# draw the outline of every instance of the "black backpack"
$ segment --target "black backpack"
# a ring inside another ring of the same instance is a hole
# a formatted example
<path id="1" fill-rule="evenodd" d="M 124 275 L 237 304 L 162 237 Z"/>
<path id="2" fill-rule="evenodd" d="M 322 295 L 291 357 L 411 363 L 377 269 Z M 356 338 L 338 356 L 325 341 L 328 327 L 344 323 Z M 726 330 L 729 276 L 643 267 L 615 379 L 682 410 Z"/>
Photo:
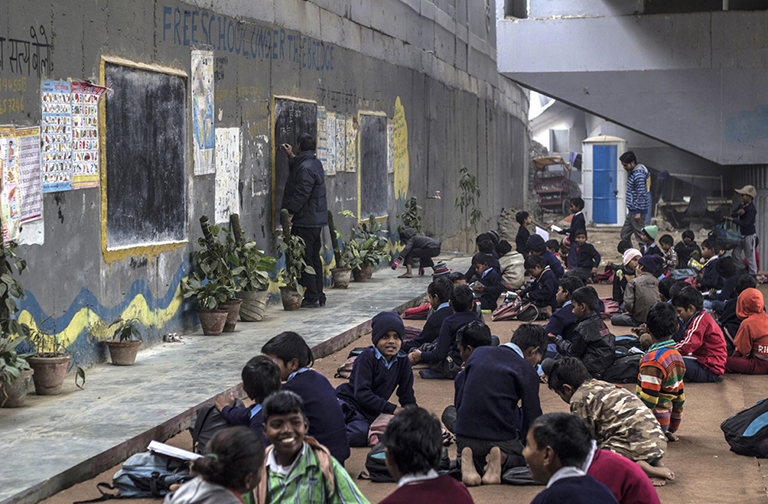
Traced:
<path id="1" fill-rule="evenodd" d="M 207 444 L 214 436 L 218 432 L 231 426 L 226 420 L 215 408 L 214 404 L 205 404 L 197 410 L 195 417 L 192 420 L 189 429 L 193 442 L 192 451 L 204 455 Z M 241 400 L 236 399 L 235 403 L 235 407 L 245 407 Z"/>
<path id="2" fill-rule="evenodd" d="M 617 356 L 613 364 L 604 373 L 601 379 L 608 382 L 624 384 L 627 383 L 636 383 L 639 372 L 639 367 L 643 354 L 630 354 L 632 355 Z"/>
<path id="3" fill-rule="evenodd" d="M 383 443 L 379 442 L 372 448 L 366 457 L 365 467 L 366 471 L 361 472 L 357 479 L 369 480 L 373 482 L 396 482 L 389 472 L 386 466 L 385 451 L 385 447 Z"/>
<path id="4" fill-rule="evenodd" d="M 725 420 L 720 426 L 729 445 L 734 452 L 741 455 L 763 458 L 768 458 L 768 398 L 760 401 L 754 406 L 738 413 Z"/>

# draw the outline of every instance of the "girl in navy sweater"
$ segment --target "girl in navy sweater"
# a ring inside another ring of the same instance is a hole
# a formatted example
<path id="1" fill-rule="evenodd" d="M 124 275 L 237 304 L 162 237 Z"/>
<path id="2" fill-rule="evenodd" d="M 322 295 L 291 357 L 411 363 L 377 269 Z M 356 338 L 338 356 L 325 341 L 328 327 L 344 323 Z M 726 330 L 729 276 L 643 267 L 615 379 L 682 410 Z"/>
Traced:
<path id="1" fill-rule="evenodd" d="M 261 349 L 262 353 L 275 361 L 280 369 L 283 390 L 294 392 L 303 399 L 310 428 L 307 433 L 329 449 L 333 457 L 343 464 L 351 453 L 347 439 L 343 412 L 336 398 L 335 390 L 325 377 L 311 368 L 314 362 L 311 350 L 301 336 L 294 332 L 284 332 L 269 340 Z"/>
<path id="2" fill-rule="evenodd" d="M 416 403 L 413 388 L 413 373 L 409 359 L 401 350 L 404 328 L 402 320 L 397 312 L 381 312 L 372 319 L 372 346 L 365 349 L 354 362 L 349 382 L 341 384 L 335 391 L 342 404 L 346 423 L 346 433 L 350 447 L 367 447 L 368 430 L 372 422 L 382 413 L 397 414 L 407 405 Z M 388 401 L 396 388 L 400 403 L 399 407 Z"/>

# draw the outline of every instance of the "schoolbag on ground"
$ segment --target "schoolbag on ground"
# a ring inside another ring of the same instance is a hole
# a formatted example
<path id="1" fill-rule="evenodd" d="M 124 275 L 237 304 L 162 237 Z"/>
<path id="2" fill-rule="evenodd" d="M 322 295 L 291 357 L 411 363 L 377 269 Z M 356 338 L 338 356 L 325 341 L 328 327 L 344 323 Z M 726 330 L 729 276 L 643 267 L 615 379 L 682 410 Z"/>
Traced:
<path id="1" fill-rule="evenodd" d="M 523 303 L 521 298 L 517 298 L 513 301 L 505 304 L 498 308 L 492 313 L 491 320 L 494 321 L 514 320 L 527 321 L 532 321 L 537 319 L 539 314 L 538 308 L 532 303 Z"/>
<path id="2" fill-rule="evenodd" d="M 734 452 L 741 455 L 763 458 L 768 458 L 768 398 L 760 401 L 754 406 L 738 413 L 725 420 L 720 426 L 729 445 Z"/>
<path id="3" fill-rule="evenodd" d="M 350 377 L 353 367 L 354 362 L 359 355 L 361 354 L 365 347 L 358 347 L 351 350 L 346 361 L 338 367 L 336 372 L 333 378 L 344 378 L 348 379 Z"/>
<path id="4" fill-rule="evenodd" d="M 373 482 L 395 482 L 395 479 L 391 475 L 386 467 L 385 448 L 384 443 L 377 443 L 370 451 L 366 457 L 365 467 L 366 471 L 360 473 L 357 479 L 368 479 Z"/>
<path id="5" fill-rule="evenodd" d="M 632 354 L 619 357 L 618 355 L 611 367 L 606 370 L 601 378 L 603 380 L 612 383 L 636 383 L 639 372 L 639 367 L 643 354 Z"/>
<path id="6" fill-rule="evenodd" d="M 192 451 L 201 454 L 205 454 L 205 449 L 209 440 L 218 432 L 231 426 L 226 420 L 215 408 L 214 404 L 206 404 L 198 409 L 195 416 L 192 420 L 189 429 L 193 442 Z M 241 400 L 236 399 L 235 403 L 235 407 L 245 407 Z"/>

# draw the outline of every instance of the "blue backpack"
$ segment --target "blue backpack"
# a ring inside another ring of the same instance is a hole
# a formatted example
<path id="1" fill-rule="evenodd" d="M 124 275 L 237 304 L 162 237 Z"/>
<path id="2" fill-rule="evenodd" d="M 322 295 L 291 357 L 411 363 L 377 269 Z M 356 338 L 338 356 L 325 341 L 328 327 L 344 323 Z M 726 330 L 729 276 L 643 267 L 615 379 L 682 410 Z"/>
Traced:
<path id="1" fill-rule="evenodd" d="M 760 401 L 754 406 L 738 413 L 725 420 L 720 426 L 729 445 L 734 452 L 741 455 L 763 458 L 768 458 L 768 398 Z"/>

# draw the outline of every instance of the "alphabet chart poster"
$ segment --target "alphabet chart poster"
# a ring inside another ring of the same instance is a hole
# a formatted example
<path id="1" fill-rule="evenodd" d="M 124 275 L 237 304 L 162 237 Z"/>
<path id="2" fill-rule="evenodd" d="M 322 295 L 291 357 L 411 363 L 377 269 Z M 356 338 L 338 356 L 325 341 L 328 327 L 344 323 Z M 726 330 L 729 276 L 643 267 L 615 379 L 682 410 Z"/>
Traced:
<path id="1" fill-rule="evenodd" d="M 70 83 L 62 81 L 44 81 L 42 87 L 42 104 L 41 137 L 42 143 L 42 181 L 43 193 L 72 190 L 72 121 Z"/>
<path id="2" fill-rule="evenodd" d="M 73 184 L 74 189 L 80 189 L 98 187 L 99 183 L 99 139 L 98 116 L 98 101 L 107 88 L 84 83 L 72 82 L 71 87 L 72 136 L 72 160 Z"/>
<path id="3" fill-rule="evenodd" d="M 21 222 L 22 224 L 42 218 L 42 194 L 40 152 L 40 127 L 35 127 L 16 129 L 16 135 L 18 142 L 18 165 L 20 192 Z"/>

